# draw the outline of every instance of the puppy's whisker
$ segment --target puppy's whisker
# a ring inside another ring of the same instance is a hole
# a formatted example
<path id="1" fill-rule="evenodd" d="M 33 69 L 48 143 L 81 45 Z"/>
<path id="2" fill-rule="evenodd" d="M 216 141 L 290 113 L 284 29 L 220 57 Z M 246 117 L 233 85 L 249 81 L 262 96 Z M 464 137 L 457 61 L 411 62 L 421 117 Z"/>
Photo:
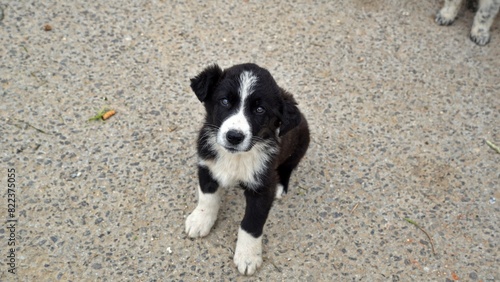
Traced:
<path id="1" fill-rule="evenodd" d="M 211 130 L 217 131 L 221 128 L 220 127 L 209 123 L 205 123 L 204 126 L 205 127 Z"/>

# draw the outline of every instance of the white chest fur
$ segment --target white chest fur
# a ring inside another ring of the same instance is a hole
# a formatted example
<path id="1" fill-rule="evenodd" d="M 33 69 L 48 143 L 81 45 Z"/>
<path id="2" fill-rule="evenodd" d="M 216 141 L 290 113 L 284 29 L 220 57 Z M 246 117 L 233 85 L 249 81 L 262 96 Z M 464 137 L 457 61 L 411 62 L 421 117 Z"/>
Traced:
<path id="1" fill-rule="evenodd" d="M 262 173 L 265 168 L 267 163 L 271 157 L 272 150 L 270 153 L 269 147 L 264 144 L 256 144 L 249 152 L 230 153 L 215 143 L 213 147 L 217 150 L 217 158 L 213 160 L 200 160 L 199 165 L 207 167 L 211 172 L 213 177 L 221 186 L 226 187 L 234 186 L 241 182 L 250 188 L 257 188 L 257 186 L 261 184 L 258 176 Z"/>

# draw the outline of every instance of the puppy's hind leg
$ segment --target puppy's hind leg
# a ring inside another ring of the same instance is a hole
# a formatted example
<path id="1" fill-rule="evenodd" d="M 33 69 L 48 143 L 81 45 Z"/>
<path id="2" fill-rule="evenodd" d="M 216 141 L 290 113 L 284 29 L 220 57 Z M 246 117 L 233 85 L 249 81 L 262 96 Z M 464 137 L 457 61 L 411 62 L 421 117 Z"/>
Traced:
<path id="1" fill-rule="evenodd" d="M 445 0 L 445 3 L 443 7 L 436 15 L 435 21 L 440 25 L 448 25 L 452 24 L 456 17 L 460 8 L 462 0 Z"/>
<path id="2" fill-rule="evenodd" d="M 288 190 L 289 180 L 292 172 L 295 167 L 297 166 L 298 162 L 294 163 L 289 163 L 288 161 L 278 167 L 279 183 L 278 183 L 276 188 L 275 199 L 281 199 L 283 195 L 287 194 Z"/>
<path id="3" fill-rule="evenodd" d="M 304 133 L 297 138 L 299 138 L 298 143 L 294 152 L 277 168 L 277 172 L 279 177 L 279 182 L 276 188 L 276 194 L 275 198 L 279 199 L 288 192 L 288 189 L 290 177 L 293 171 L 297 166 L 305 154 L 309 145 L 310 139 L 309 135 L 309 131 L 307 129 Z"/>
<path id="4" fill-rule="evenodd" d="M 498 12 L 500 7 L 500 0 L 480 0 L 479 8 L 475 16 L 473 24 L 470 35 L 471 40 L 477 44 L 482 46 L 487 44 L 490 40 L 490 35 L 489 31 L 494 19 Z"/>

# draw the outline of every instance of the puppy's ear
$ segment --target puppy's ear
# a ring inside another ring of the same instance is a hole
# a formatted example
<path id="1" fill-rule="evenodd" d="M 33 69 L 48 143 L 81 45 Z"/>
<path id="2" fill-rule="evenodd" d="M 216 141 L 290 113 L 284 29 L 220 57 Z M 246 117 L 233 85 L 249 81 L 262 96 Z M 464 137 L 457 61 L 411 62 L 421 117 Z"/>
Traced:
<path id="1" fill-rule="evenodd" d="M 208 67 L 195 77 L 190 80 L 191 82 L 190 86 L 200 101 L 204 102 L 207 97 L 213 92 L 218 82 L 221 77 L 223 72 L 221 68 L 216 64 L 215 64 Z"/>
<path id="2" fill-rule="evenodd" d="M 299 110 L 296 105 L 298 105 L 290 94 L 286 93 L 284 99 L 283 109 L 282 113 L 281 124 L 279 130 L 279 136 L 282 136 L 292 129 L 299 125 L 301 121 L 301 115 Z"/>

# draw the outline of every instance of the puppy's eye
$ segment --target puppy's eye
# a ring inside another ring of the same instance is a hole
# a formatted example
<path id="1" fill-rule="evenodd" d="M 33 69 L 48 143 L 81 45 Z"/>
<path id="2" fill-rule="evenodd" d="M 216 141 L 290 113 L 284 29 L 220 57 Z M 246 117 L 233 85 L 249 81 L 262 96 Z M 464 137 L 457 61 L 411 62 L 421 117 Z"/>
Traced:
<path id="1" fill-rule="evenodd" d="M 229 107 L 230 105 L 229 100 L 227 98 L 224 98 L 220 99 L 220 104 L 225 107 Z"/>
<path id="2" fill-rule="evenodd" d="M 262 107 L 260 106 L 256 108 L 255 111 L 257 114 L 261 114 L 265 113 L 265 109 Z"/>

